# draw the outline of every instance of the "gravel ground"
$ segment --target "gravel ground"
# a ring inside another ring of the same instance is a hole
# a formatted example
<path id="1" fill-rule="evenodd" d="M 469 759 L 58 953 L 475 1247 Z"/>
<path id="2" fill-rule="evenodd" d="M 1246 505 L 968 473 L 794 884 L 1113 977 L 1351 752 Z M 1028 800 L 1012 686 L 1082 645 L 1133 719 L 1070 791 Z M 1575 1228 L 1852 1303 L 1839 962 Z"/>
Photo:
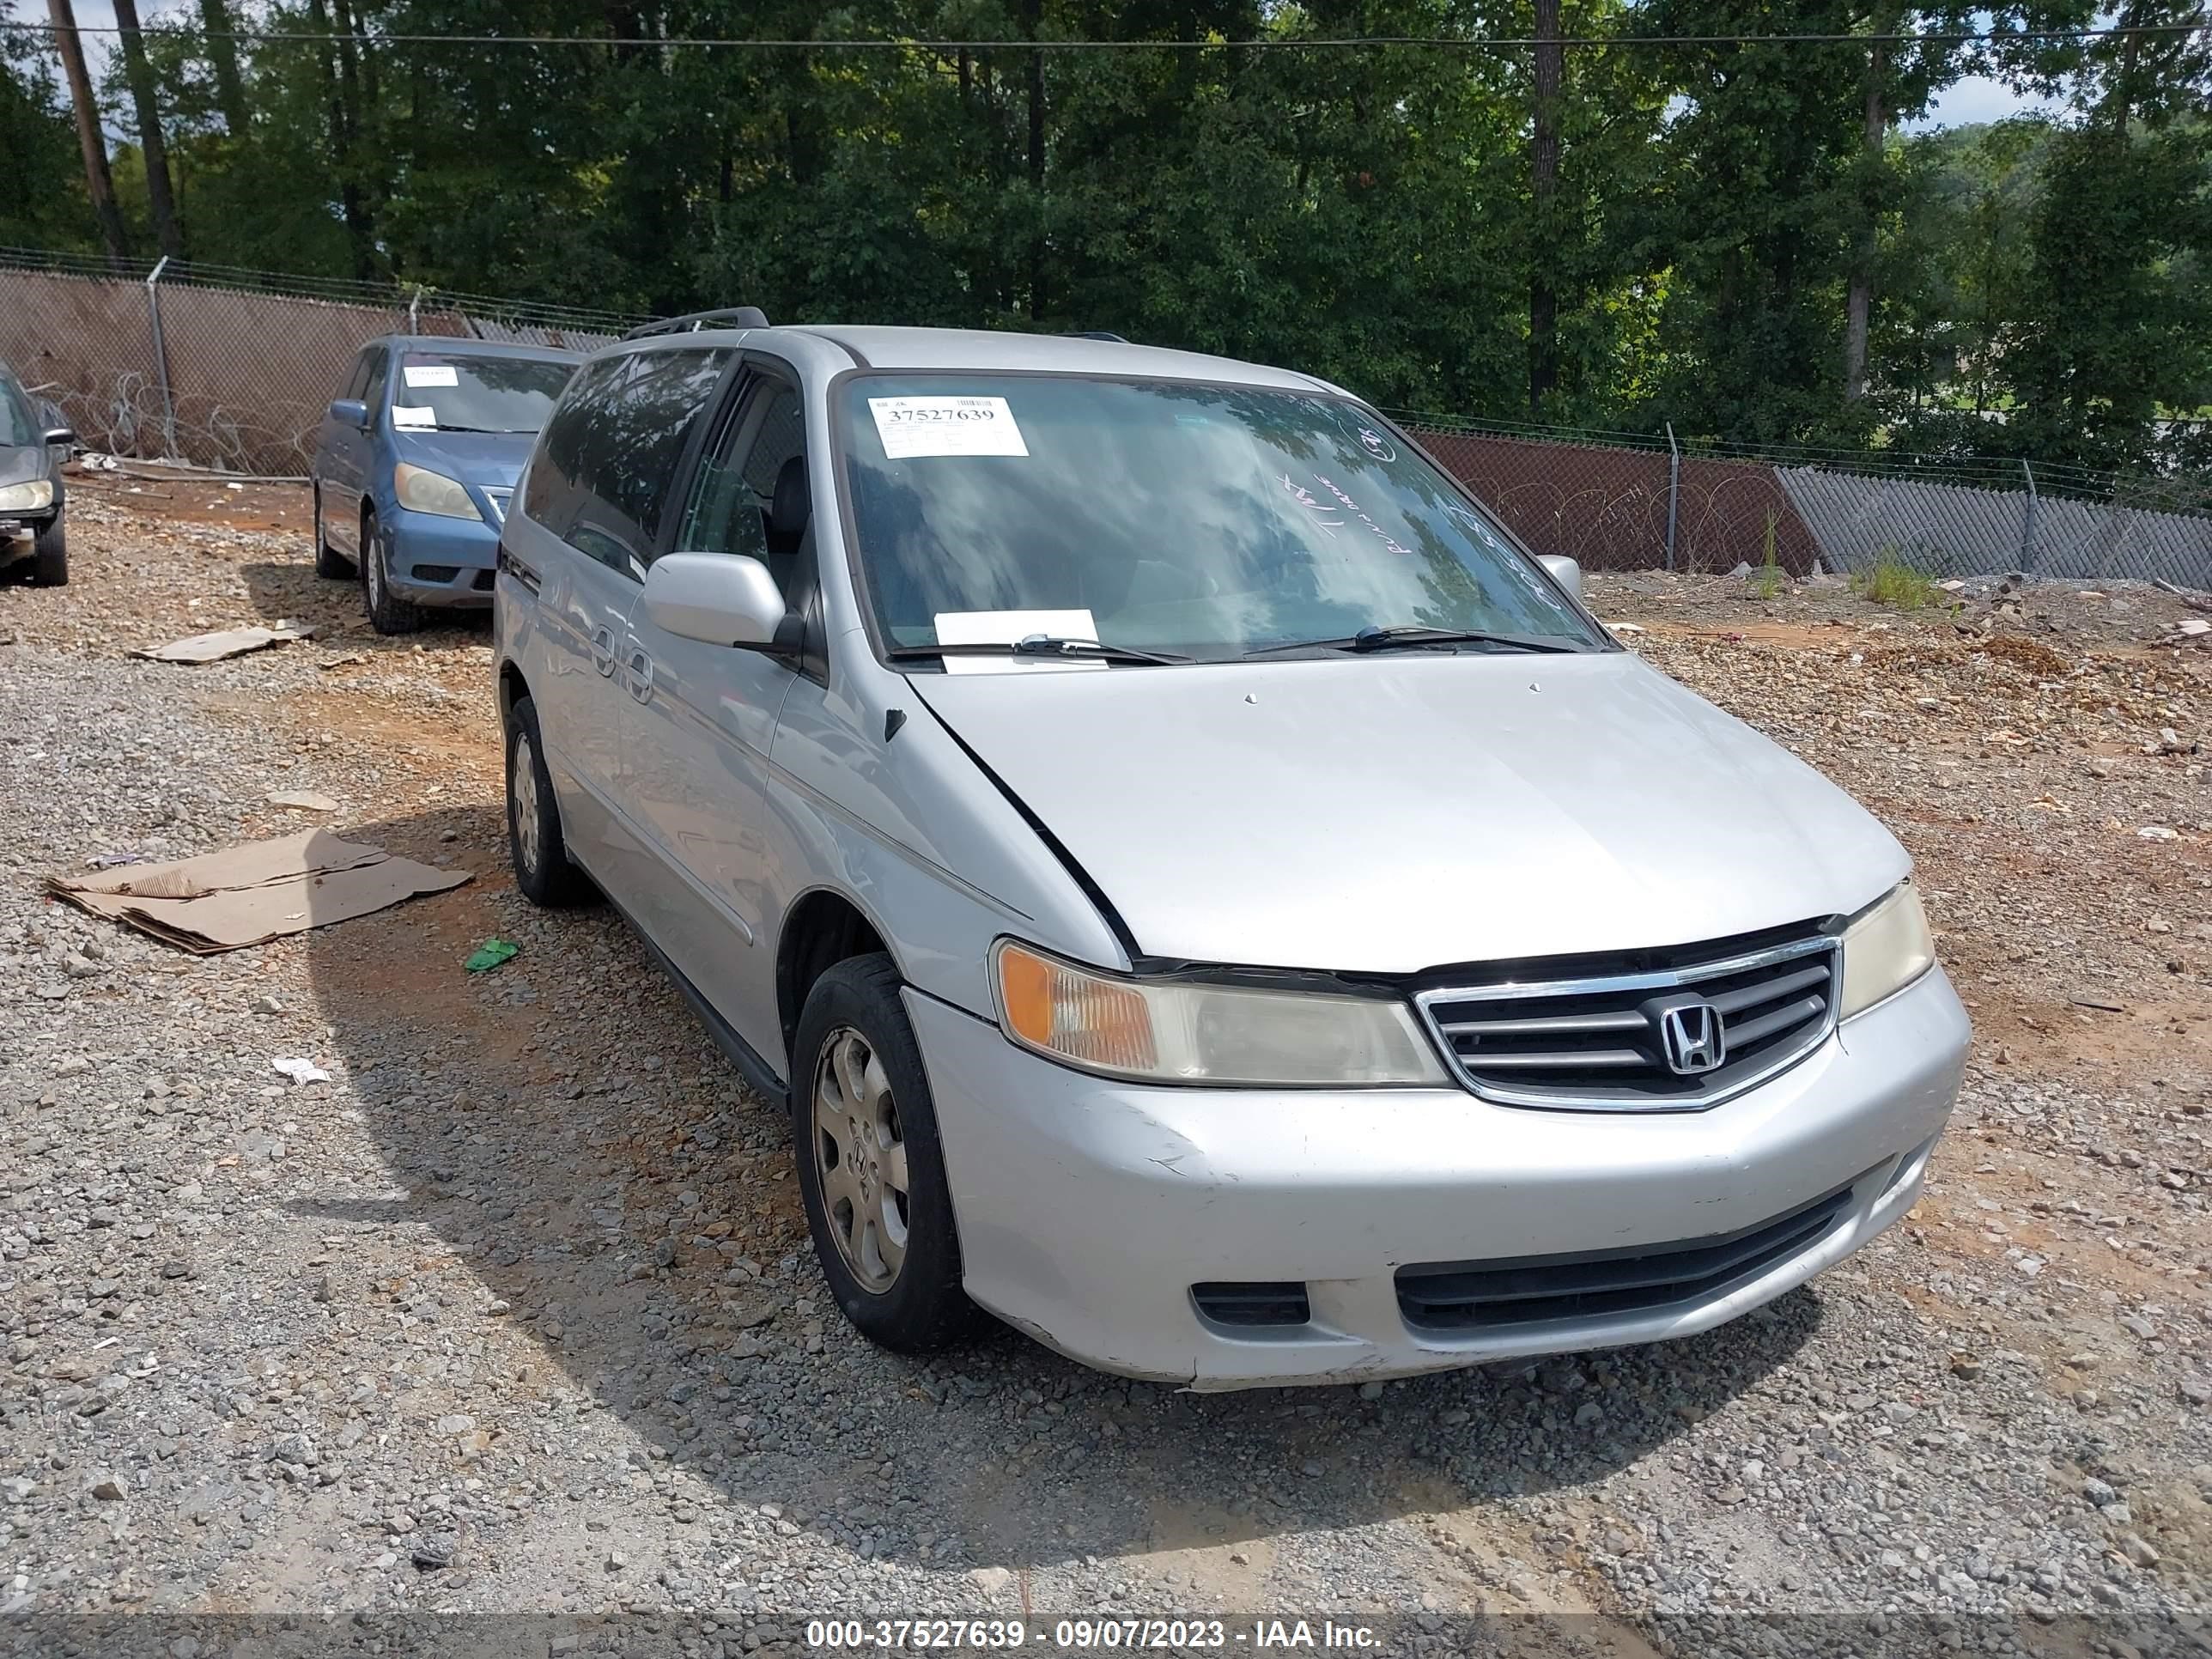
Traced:
<path id="1" fill-rule="evenodd" d="M 2212 795 L 2203 779 L 2212 653 L 2173 629 L 2186 609 L 2161 593 L 1970 595 L 1965 612 L 1897 615 L 1810 584 L 1762 603 L 1740 581 L 1595 580 L 1594 602 L 1659 665 L 1808 757 L 1882 815 L 1911 847 L 1978 1038 L 1964 1100 L 1914 1218 L 1859 1257 L 1754 1316 L 1685 1343 L 1365 1388 L 1201 1396 L 1092 1375 L 1009 1334 L 923 1364 L 873 1352 L 836 1317 L 807 1249 L 783 1123 L 745 1091 L 616 920 L 530 911 L 506 877 L 486 629 L 462 623 L 395 643 L 364 632 L 353 592 L 312 577 L 297 492 L 100 484 L 76 497 L 74 586 L 0 589 L 0 1650 L 57 1650 L 114 1613 L 347 1613 L 349 1642 L 413 1613 L 630 1613 L 704 1651 L 779 1645 L 813 1613 L 1376 1613 L 1456 1647 L 1453 1614 L 1552 1613 L 1545 1638 L 1613 1652 L 1805 1651 L 1827 1614 L 1968 1646 L 2079 1627 L 2112 1652 L 2196 1651 L 2212 1569 L 2211 1238 Z M 455 891 L 268 946 L 194 959 L 43 898 L 40 880 L 103 855 L 182 856 L 314 822 L 475 875 Z M 283 616 L 322 624 L 319 639 L 197 669 L 125 656 L 179 634 Z M 461 960 L 495 933 L 520 954 L 478 977 Z M 325 815 L 278 809 L 270 793 L 307 789 L 339 803 Z M 295 1086 L 270 1064 L 309 1057 L 333 1079 Z"/>

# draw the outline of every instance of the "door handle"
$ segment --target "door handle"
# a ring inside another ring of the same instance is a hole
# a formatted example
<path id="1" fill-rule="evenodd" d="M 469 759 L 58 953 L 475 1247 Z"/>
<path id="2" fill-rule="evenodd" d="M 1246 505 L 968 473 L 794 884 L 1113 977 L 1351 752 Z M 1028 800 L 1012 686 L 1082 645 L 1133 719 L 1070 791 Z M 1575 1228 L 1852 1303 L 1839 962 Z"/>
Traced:
<path id="1" fill-rule="evenodd" d="M 643 704 L 651 702 L 653 669 L 653 660 L 642 649 L 633 642 L 630 647 L 627 662 L 629 688 L 633 697 Z"/>
<path id="2" fill-rule="evenodd" d="M 595 669 L 602 677 L 612 678 L 617 670 L 617 653 L 615 639 L 611 627 L 602 625 L 593 629 L 591 637 L 592 654 Z"/>

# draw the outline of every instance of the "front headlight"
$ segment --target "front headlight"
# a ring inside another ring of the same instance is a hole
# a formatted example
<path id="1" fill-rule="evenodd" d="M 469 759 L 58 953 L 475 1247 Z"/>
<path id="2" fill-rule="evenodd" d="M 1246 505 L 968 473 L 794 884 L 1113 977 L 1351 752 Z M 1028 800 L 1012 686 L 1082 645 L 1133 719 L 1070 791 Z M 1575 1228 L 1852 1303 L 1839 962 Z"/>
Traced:
<path id="1" fill-rule="evenodd" d="M 0 487 L 0 513 L 15 513 L 40 511 L 51 506 L 54 499 L 54 486 L 50 480 L 40 479 Z"/>
<path id="2" fill-rule="evenodd" d="M 1449 1080 L 1406 1004 L 1388 1000 L 1127 978 L 1080 968 L 1006 939 L 995 946 L 994 964 L 1002 1028 L 1018 1043 L 1079 1069 L 1109 1076 L 1169 1083 L 1286 1086 L 1444 1085 Z"/>
<path id="3" fill-rule="evenodd" d="M 1839 1018 L 1849 1019 L 1911 983 L 1935 963 L 1932 939 L 1917 889 L 1910 878 L 1848 924 L 1843 937 L 1843 978 Z"/>
<path id="4" fill-rule="evenodd" d="M 419 466 L 403 462 L 397 465 L 394 476 L 395 494 L 401 505 L 416 511 L 459 519 L 481 519 L 481 514 L 464 486 L 454 479 Z"/>

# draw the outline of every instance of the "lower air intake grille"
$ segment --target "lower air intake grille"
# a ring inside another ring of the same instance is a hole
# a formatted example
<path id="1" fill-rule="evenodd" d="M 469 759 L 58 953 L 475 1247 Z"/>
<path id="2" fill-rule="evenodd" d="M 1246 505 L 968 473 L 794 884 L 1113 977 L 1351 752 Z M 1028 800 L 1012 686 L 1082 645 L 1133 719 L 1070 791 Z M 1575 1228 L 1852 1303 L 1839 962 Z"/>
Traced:
<path id="1" fill-rule="evenodd" d="M 1583 1253 L 1474 1262 L 1413 1264 L 1400 1268 L 1395 1279 L 1401 1316 L 1410 1328 L 1435 1330 L 1489 1330 L 1551 1321 L 1633 1313 L 1699 1301 L 1811 1247 L 1832 1227 L 1849 1204 L 1852 1189 L 1846 1188 L 1788 1214 L 1737 1232 L 1621 1252 Z"/>
<path id="2" fill-rule="evenodd" d="M 1208 1282 L 1191 1286 L 1193 1302 L 1202 1316 L 1216 1324 L 1237 1327 L 1292 1327 L 1308 1324 L 1311 1315 L 1305 1285 L 1299 1281 L 1279 1282 Z"/>
<path id="3" fill-rule="evenodd" d="M 1832 1026 L 1838 956 L 1833 935 L 1802 929 L 1794 934 L 1753 936 L 1636 957 L 1520 963 L 1511 981 L 1424 990 L 1416 1002 L 1468 1087 L 1499 1103 L 1561 1109 L 1624 1110 L 1699 1109 L 1747 1089 L 1812 1051 Z"/>

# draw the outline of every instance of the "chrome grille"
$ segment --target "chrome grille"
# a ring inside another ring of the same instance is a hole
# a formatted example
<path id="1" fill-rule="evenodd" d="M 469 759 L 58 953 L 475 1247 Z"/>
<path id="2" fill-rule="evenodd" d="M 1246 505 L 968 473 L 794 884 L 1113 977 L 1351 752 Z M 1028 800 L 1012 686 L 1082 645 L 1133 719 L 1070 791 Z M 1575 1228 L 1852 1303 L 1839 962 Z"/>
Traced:
<path id="1" fill-rule="evenodd" d="M 1458 984 L 1420 992 L 1416 1004 L 1467 1086 L 1499 1103 L 1559 1109 L 1631 1111 L 1700 1109 L 1748 1089 L 1810 1053 L 1833 1027 L 1839 941 L 1826 932 L 1792 938 L 1729 941 L 1680 952 L 1664 963 L 1576 963 L 1577 972 L 1553 974 L 1537 963 L 1525 977 L 1486 984 Z"/>
<path id="2" fill-rule="evenodd" d="M 485 487 L 483 492 L 493 507 L 495 527 L 503 525 L 513 491 L 512 488 L 501 488 Z"/>

